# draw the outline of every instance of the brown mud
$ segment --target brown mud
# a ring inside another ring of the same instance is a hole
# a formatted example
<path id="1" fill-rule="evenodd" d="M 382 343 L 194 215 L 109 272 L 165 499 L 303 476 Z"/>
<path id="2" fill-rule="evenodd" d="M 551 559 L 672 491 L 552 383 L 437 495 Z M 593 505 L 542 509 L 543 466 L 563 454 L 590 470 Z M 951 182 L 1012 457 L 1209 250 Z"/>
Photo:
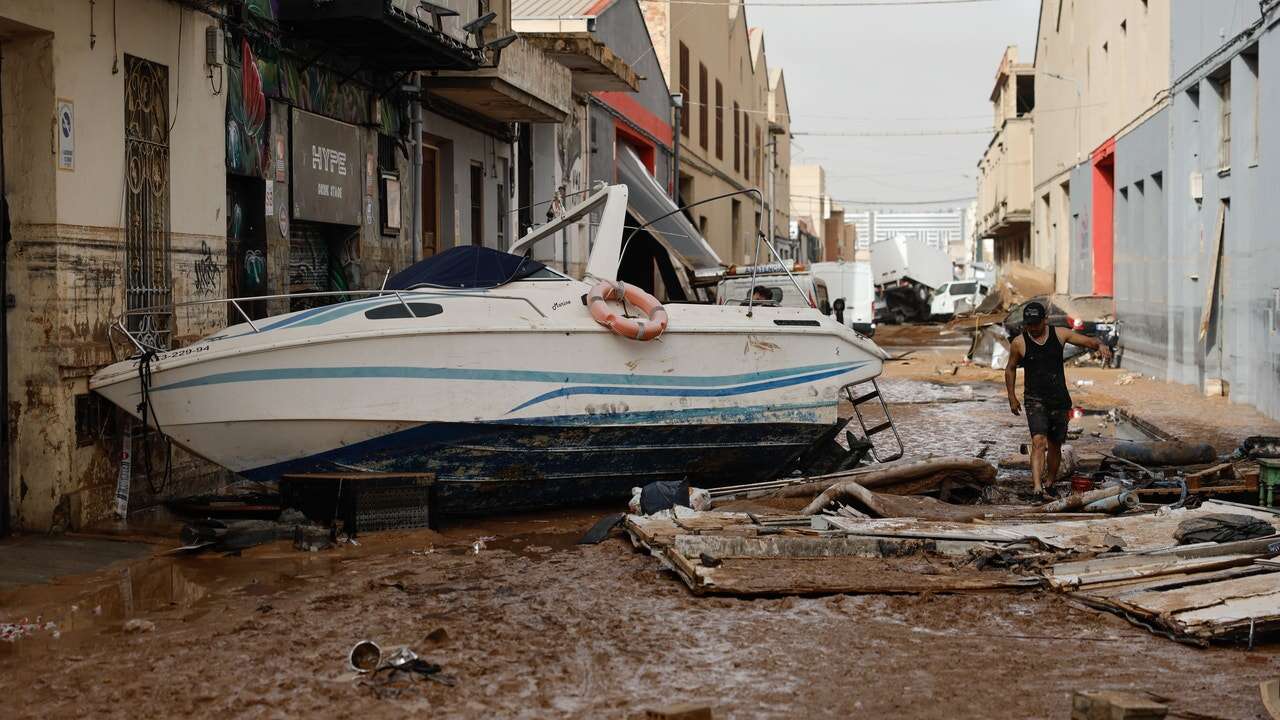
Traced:
<path id="1" fill-rule="evenodd" d="M 370 535 L 361 546 L 303 555 L 283 545 L 258 548 L 240 557 L 161 558 L 72 583 L 84 591 L 74 612 L 65 604 L 47 607 L 45 617 L 61 618 L 62 638 L 32 637 L 0 649 L 0 688 L 14 717 L 257 717 L 300 716 L 398 718 L 421 711 L 448 717 L 626 717 L 671 701 L 704 701 L 715 705 L 719 717 L 1067 717 L 1072 690 L 1111 687 L 1150 691 L 1172 698 L 1175 707 L 1216 717 L 1262 718 L 1256 685 L 1280 669 L 1273 650 L 1195 649 L 1150 634 L 1114 617 L 1073 607 L 1054 595 L 1033 591 L 944 596 L 886 595 L 746 600 L 695 597 L 651 559 L 617 537 L 595 547 L 572 544 L 594 515 L 567 513 L 557 518 L 521 517 L 445 531 Z M 361 638 L 389 647 L 409 645 L 457 679 L 453 687 L 424 681 L 390 689 L 357 677 L 346 668 L 346 652 Z M 3 610 L 38 607 L 44 591 L 33 589 L 3 597 Z M 155 630 L 129 634 L 122 627 L 130 616 L 154 622 Z M 473 550 L 479 532 L 496 538 Z M 131 603 L 118 601 L 128 583 Z"/>
<path id="2" fill-rule="evenodd" d="M 1276 643 L 1253 649 L 1188 647 L 1043 591 L 1006 591 L 951 595 L 907 594 L 761 599 L 701 598 L 619 536 L 593 547 L 574 544 L 583 531 L 615 507 L 454 522 L 440 531 L 379 533 L 318 553 L 300 553 L 284 542 L 252 549 L 239 556 L 157 557 L 0 595 L 0 622 L 40 621 L 42 629 L 14 643 L 0 643 L 0 689 L 8 717 L 410 717 L 639 717 L 646 708 L 681 702 L 709 702 L 719 717 L 1012 718 L 1069 717 L 1072 691 L 1103 688 L 1156 692 L 1186 717 L 1264 718 L 1257 684 L 1280 671 Z M 968 367 L 949 374 L 956 350 L 922 351 L 887 367 L 885 389 L 911 453 L 974 454 L 987 442 L 992 460 L 1016 452 L 1025 435 L 1024 419 L 1009 415 L 997 372 Z M 1181 433 L 1218 420 L 1188 398 L 1152 381 L 1113 385 L 1121 370 L 1071 369 L 1068 378 L 1093 377 L 1097 383 L 1078 398 L 1129 408 Z M 427 681 L 382 684 L 349 671 L 346 653 L 362 638 L 388 649 L 405 644 L 457 680 L 453 686 Z M 1238 406 L 1225 406 L 1232 418 L 1216 426 L 1215 442 L 1226 448 L 1259 426 Z M 155 624 L 127 631 L 134 618 Z"/>

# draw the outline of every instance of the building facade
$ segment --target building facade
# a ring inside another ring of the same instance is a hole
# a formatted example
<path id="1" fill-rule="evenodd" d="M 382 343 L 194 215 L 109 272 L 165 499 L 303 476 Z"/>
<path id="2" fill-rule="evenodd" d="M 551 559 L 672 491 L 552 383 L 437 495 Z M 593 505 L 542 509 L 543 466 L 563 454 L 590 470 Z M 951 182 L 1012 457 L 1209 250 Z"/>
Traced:
<path id="1" fill-rule="evenodd" d="M 172 497 L 213 489 L 229 479 L 225 472 L 170 445 L 88 391 L 88 379 L 98 368 L 138 351 L 116 327 L 127 329 L 135 342 L 161 350 L 183 346 L 231 323 L 332 301 L 346 291 L 378 288 L 390 272 L 460 241 L 503 247 L 515 233 L 512 206 L 519 177 L 511 123 L 563 120 L 570 96 L 568 70 L 525 43 L 502 41 L 503 51 L 480 47 L 504 37 L 511 24 L 506 2 L 489 2 L 493 16 L 483 28 L 463 28 L 480 16 L 478 5 L 440 0 L 433 16 L 406 0 L 371 5 L 339 0 L 318 8 L 306 0 L 235 0 L 219 5 L 169 0 L 124 0 L 80 6 L 84 12 L 64 13 L 60 3 L 17 0 L 0 6 L 0 121 L 7 295 L 15 299 L 5 316 L 3 386 L 8 403 L 0 479 L 0 531 L 71 528 L 107 519 Z M 266 295 L 233 307 L 216 300 Z"/>
<path id="2" fill-rule="evenodd" d="M 1273 141 L 1280 105 L 1280 1 L 1248 2 L 1237 0 L 1209 3 L 1176 0 L 1172 2 L 1171 76 L 1167 117 L 1148 120 L 1150 136 L 1166 132 L 1168 157 L 1162 176 L 1135 172 L 1127 185 L 1117 178 L 1117 216 L 1129 214 L 1127 252 L 1136 259 L 1131 272 L 1117 276 L 1117 302 L 1125 328 L 1152 317 L 1148 361 L 1174 381 L 1197 385 L 1210 394 L 1225 394 L 1235 401 L 1252 404 L 1271 417 L 1280 419 L 1280 276 L 1276 271 L 1280 250 L 1274 231 L 1280 221 L 1280 208 L 1273 198 L 1280 181 L 1280 153 Z M 1151 226 L 1145 207 L 1167 205 L 1168 218 Z M 1154 264 L 1167 258 L 1167 274 L 1154 271 Z M 1162 339 L 1168 356 L 1159 353 Z"/>
<path id="3" fill-rule="evenodd" d="M 1018 62 L 1017 47 L 1009 46 L 1002 57 L 990 98 L 993 107 L 995 132 L 978 164 L 978 215 L 975 219 L 979 236 L 993 238 L 996 262 L 1026 262 L 1043 267 L 1052 265 L 1052 253 L 1044 252 L 1034 255 L 1031 241 L 1032 189 L 1032 114 L 1035 104 L 1034 68 L 1030 64 Z"/>
<path id="4" fill-rule="evenodd" d="M 1271 417 L 1280 417 L 1280 288 L 1274 269 L 1280 250 L 1270 231 L 1280 210 L 1269 198 L 1280 179 L 1268 138 L 1268 118 L 1280 116 L 1280 1 L 1183 1 L 1087 4 L 1042 2 L 1040 45 L 1037 52 L 1037 105 L 1034 115 L 1037 200 L 1036 243 L 1048 231 L 1054 239 L 1058 290 L 1114 296 L 1125 365 L 1252 405 Z M 1061 105 L 1044 80 L 1048 73 L 1084 72 L 1084 122 L 1068 123 L 1051 110 Z M 1067 233 L 1041 217 L 1060 217 L 1064 207 L 1053 204 L 1059 193 L 1066 201 Z M 1062 139 L 1078 131 L 1078 162 Z"/>
<path id="5" fill-rule="evenodd" d="M 1035 100 L 1032 157 L 1033 204 L 1031 257 L 1038 266 L 1053 270 L 1058 292 L 1113 294 L 1114 210 L 1107 199 L 1115 192 L 1116 141 L 1143 120 L 1159 112 L 1168 100 L 1170 5 L 1167 0 L 1117 0 L 1113 2 L 1081 2 L 1074 0 L 1041 0 L 1035 59 Z"/>
<path id="6" fill-rule="evenodd" d="M 680 153 L 676 193 L 682 205 L 697 204 L 688 211 L 699 231 L 726 264 L 750 263 L 754 255 L 756 231 L 767 232 L 767 193 L 772 181 L 764 175 L 773 166 L 766 154 L 770 130 L 769 101 L 770 79 L 762 31 L 749 29 L 744 6 L 730 1 L 693 4 L 640 0 L 657 56 L 671 91 L 684 99 L 677 130 Z M 776 214 L 774 235 L 785 234 L 787 225 Z M 737 193 L 719 200 L 710 199 Z"/>
<path id="7" fill-rule="evenodd" d="M 831 204 L 826 187 L 825 171 L 822 166 L 813 164 L 793 164 L 790 168 L 790 210 L 794 218 L 803 219 L 806 232 L 799 235 L 803 240 L 816 239 L 817 248 L 810 248 L 807 244 L 801 247 L 799 256 L 816 258 L 815 262 L 824 260 L 826 251 L 825 241 L 827 224 L 831 210 Z"/>
<path id="8" fill-rule="evenodd" d="M 899 235 L 923 240 L 930 246 L 949 252 L 952 245 L 964 242 L 963 234 L 965 223 L 965 209 L 951 209 L 936 211 L 867 211 L 853 214 L 850 219 L 859 229 L 859 237 L 863 236 L 863 226 L 870 243 L 892 238 Z"/>

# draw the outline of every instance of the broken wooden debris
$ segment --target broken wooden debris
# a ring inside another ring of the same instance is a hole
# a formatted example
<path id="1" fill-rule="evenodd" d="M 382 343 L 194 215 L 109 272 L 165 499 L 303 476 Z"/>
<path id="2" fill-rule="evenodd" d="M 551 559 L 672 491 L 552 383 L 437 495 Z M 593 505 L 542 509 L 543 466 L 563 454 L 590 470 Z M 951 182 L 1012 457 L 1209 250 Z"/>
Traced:
<path id="1" fill-rule="evenodd" d="M 1148 629 L 1199 645 L 1219 640 L 1251 642 L 1256 635 L 1280 629 L 1280 535 L 1230 542 L 1177 545 L 1173 535 L 1181 521 L 1229 509 L 1259 517 L 1280 529 L 1280 516 L 1265 509 L 1208 501 L 1199 508 L 1053 521 L 1049 515 L 975 523 L 911 518 L 869 518 L 830 514 L 808 516 L 687 511 L 650 516 L 627 516 L 624 527 L 634 543 L 660 558 L 694 593 L 745 596 L 804 595 L 851 593 L 948 593 L 1025 588 L 1045 584 L 1088 606 L 1116 613 Z"/>
<path id="2" fill-rule="evenodd" d="M 1074 694 L 1072 700 L 1072 720 L 1158 720 L 1167 716 L 1168 706 L 1155 701 L 1144 695 L 1112 690 L 1099 690 L 1095 691 L 1079 691 Z"/>
<path id="3" fill-rule="evenodd" d="M 1018 514 L 1026 510 L 1020 507 L 965 506 L 946 503 L 934 498 L 922 496 L 903 496 L 875 493 L 854 480 L 831 485 L 801 511 L 801 515 L 814 516 L 833 503 L 850 504 L 858 515 L 875 517 L 914 518 L 937 520 L 968 521 L 980 517 Z M 851 513 L 840 513 L 849 516 Z"/>
<path id="4" fill-rule="evenodd" d="M 1168 584 L 1135 583 L 1130 587 L 1115 585 L 1100 590 L 1085 588 L 1071 595 L 1091 606 L 1115 612 L 1140 625 L 1166 632 L 1172 636 L 1204 644 L 1214 641 L 1231 640 L 1251 643 L 1257 635 L 1280 629 L 1280 571 L 1263 566 L 1250 565 L 1230 569 L 1170 576 Z"/>
<path id="5" fill-rule="evenodd" d="M 1280 720 L 1280 679 L 1272 679 L 1260 683 L 1260 691 L 1264 707 L 1273 720 Z"/>
<path id="6" fill-rule="evenodd" d="M 1210 499 L 1196 509 L 1180 508 L 1153 512 L 1112 516 L 1100 516 L 1095 519 L 1066 521 L 1050 521 L 1030 523 L 1001 523 L 1003 528 L 1026 536 L 1030 536 L 1051 547 L 1085 553 L 1120 549 L 1136 552 L 1156 550 L 1176 545 L 1174 534 L 1179 524 L 1185 520 L 1217 512 L 1238 512 L 1265 519 L 1280 528 L 1280 516 L 1268 513 L 1265 509 L 1231 505 Z"/>
<path id="7" fill-rule="evenodd" d="M 1048 513 L 1067 512 L 1082 510 L 1091 504 L 1100 501 L 1122 494 L 1124 488 L 1119 485 L 1114 485 L 1082 493 L 1072 493 L 1066 497 L 1044 504 L 1038 508 L 1040 512 Z"/>
<path id="8" fill-rule="evenodd" d="M 633 541 L 658 557 L 695 593 L 744 596 L 855 593 L 942 593 L 1032 587 L 1041 584 L 1037 577 L 957 566 L 968 560 L 972 551 L 987 545 L 982 542 L 943 539 L 844 534 L 799 527 L 773 528 L 755 522 L 744 514 L 707 512 L 695 518 L 629 516 L 625 526 Z M 993 536 L 1002 537 L 997 527 L 987 529 Z"/>
<path id="9" fill-rule="evenodd" d="M 650 709 L 645 712 L 645 719 L 650 720 L 712 720 L 714 716 L 710 705 L 699 703 L 680 703 L 657 708 Z"/>
<path id="10" fill-rule="evenodd" d="M 871 490 L 898 495 L 933 493 L 944 495 L 958 487 L 980 488 L 995 483 L 996 467 L 981 458 L 961 456 L 945 456 L 920 459 L 907 459 L 861 467 L 852 470 L 824 475 L 781 479 L 766 482 L 717 488 L 710 491 L 715 505 L 732 500 L 766 497 L 813 497 L 836 483 L 852 480 Z"/>

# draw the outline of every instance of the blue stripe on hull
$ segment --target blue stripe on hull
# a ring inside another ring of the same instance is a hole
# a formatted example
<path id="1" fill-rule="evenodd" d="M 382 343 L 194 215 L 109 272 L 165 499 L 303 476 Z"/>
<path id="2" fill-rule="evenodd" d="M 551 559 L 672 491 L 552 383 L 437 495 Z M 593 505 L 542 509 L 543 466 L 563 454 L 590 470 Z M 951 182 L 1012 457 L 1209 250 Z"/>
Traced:
<path id="1" fill-rule="evenodd" d="M 865 365 L 866 361 L 830 363 L 722 376 L 691 376 L 553 371 L 509 370 L 404 366 L 306 367 L 261 369 L 223 372 L 155 386 L 151 392 L 160 392 L 190 387 L 261 381 L 369 378 L 374 379 L 420 379 L 443 380 L 591 384 L 634 387 L 640 386 L 690 388 L 720 388 L 827 371 L 847 372 Z"/>
<path id="2" fill-rule="evenodd" d="M 774 477 L 824 433 L 826 424 L 792 422 L 760 424 L 636 425 L 623 426 L 518 424 L 514 423 L 429 423 L 321 454 L 244 472 L 245 477 L 257 480 L 277 480 L 284 474 L 359 469 L 387 472 L 436 472 L 436 510 L 448 514 L 470 514 L 504 510 L 545 508 L 628 496 L 630 488 L 655 480 L 687 478 L 695 487 L 735 484 Z"/>

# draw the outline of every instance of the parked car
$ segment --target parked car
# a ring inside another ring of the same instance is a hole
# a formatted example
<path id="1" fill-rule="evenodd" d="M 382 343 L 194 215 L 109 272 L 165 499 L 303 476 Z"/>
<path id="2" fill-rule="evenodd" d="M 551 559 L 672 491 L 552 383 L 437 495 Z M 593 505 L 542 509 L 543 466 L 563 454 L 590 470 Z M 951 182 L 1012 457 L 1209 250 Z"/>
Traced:
<path id="1" fill-rule="evenodd" d="M 1006 316 L 1002 323 L 1010 339 L 1017 337 L 1023 330 L 1023 312 L 1026 305 L 1034 301 L 1042 303 L 1047 311 L 1047 320 L 1051 326 L 1068 328 L 1087 336 L 1098 337 L 1114 350 L 1119 340 L 1115 318 L 1114 299 L 1109 296 L 1097 296 L 1089 295 L 1071 296 L 1062 294 L 1033 298 L 1013 307 Z M 1068 353 L 1069 357 L 1080 353 Z"/>
<path id="2" fill-rule="evenodd" d="M 989 286 L 975 279 L 948 282 L 937 288 L 934 293 L 930 308 L 930 318 L 936 320 L 944 320 L 949 319 L 959 312 L 971 312 L 981 304 L 989 292 Z"/>

